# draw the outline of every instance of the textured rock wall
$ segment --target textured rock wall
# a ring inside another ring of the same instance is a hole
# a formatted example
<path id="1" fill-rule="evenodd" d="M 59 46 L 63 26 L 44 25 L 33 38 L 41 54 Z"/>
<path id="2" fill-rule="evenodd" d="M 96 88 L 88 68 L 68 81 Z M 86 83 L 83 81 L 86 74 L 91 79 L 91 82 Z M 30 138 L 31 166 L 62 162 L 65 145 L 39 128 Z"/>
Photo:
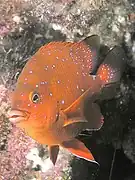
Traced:
<path id="1" fill-rule="evenodd" d="M 135 17 L 135 2 L 132 0 L 115 0 L 111 1 L 103 0 L 55 0 L 51 1 L 47 0 L 1 0 L 0 3 L 0 179 L 5 180 L 10 180 L 44 179 L 72 179 L 78 180 L 97 179 L 108 179 L 114 150 L 117 148 L 112 179 L 118 178 L 124 180 L 134 179 L 135 175 L 134 173 L 135 151 L 135 143 L 134 139 L 135 131 L 135 82 Z M 100 132 L 95 132 L 92 137 L 82 138 L 89 148 L 90 147 L 97 160 L 101 165 L 99 168 L 82 160 L 74 159 L 71 164 L 67 162 L 72 158 L 67 152 L 61 152 L 59 163 L 53 168 L 44 163 L 48 162 L 46 150 L 24 134 L 24 133 L 9 123 L 7 117 L 6 112 L 10 106 L 10 102 L 7 96 L 14 87 L 16 81 L 19 74 L 29 57 L 37 51 L 40 46 L 54 40 L 76 41 L 92 34 L 98 34 L 101 38 L 102 43 L 111 47 L 117 44 L 123 46 L 128 58 L 128 65 L 115 98 L 112 100 L 99 102 L 102 112 L 105 117 L 105 123 Z M 37 170 L 43 170 L 42 165 L 48 167 L 48 171 L 41 173 Z M 123 173 L 126 167 L 127 174 Z M 37 148 L 36 152 L 31 149 Z M 120 166 L 123 170 L 118 170 Z M 32 151 L 32 155 L 28 153 Z M 123 165 L 128 164 L 128 166 Z"/>

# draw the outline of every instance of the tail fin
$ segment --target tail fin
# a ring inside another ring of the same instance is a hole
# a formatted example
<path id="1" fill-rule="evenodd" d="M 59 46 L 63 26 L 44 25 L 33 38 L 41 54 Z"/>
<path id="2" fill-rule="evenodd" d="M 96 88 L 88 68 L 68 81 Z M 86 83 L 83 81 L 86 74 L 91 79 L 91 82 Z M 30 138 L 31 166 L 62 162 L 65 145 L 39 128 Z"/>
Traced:
<path id="1" fill-rule="evenodd" d="M 109 51 L 105 59 L 101 65 L 100 66 L 97 72 L 97 77 L 99 77 L 102 82 L 102 83 L 104 86 L 117 83 L 118 82 L 119 82 L 124 71 L 126 63 L 126 56 L 123 49 L 121 47 L 117 46 L 116 46 L 110 51 Z"/>
<path id="2" fill-rule="evenodd" d="M 90 74 L 93 75 L 94 75 L 96 71 L 99 64 L 98 60 L 99 58 L 98 59 L 100 47 L 100 39 L 98 35 L 92 35 L 88 37 L 83 40 L 83 42 L 87 44 L 90 49 L 92 54 L 91 59 L 91 65 Z"/>

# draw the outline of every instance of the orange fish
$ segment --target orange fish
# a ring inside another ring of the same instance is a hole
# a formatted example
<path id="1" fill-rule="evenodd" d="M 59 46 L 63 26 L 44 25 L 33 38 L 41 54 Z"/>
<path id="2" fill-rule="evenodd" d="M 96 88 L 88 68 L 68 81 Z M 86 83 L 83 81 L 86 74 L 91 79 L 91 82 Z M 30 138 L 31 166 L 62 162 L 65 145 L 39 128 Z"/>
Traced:
<path id="1" fill-rule="evenodd" d="M 70 152 L 79 157 L 89 161 L 96 162 L 92 154 L 81 141 L 77 140 L 76 137 L 81 131 L 86 129 L 97 130 L 101 128 L 103 124 L 103 117 L 100 111 L 100 107 L 95 102 L 104 87 L 109 83 L 112 88 L 112 83 L 116 83 L 119 82 L 125 66 L 125 55 L 122 49 L 118 47 L 113 48 L 107 55 L 104 61 L 97 70 L 97 74 L 95 80 L 90 74 L 96 66 L 98 61 L 98 53 L 100 46 L 99 36 L 93 35 L 80 42 L 73 43 L 69 42 L 53 42 L 41 47 L 31 59 L 27 62 L 18 79 L 15 91 L 13 92 L 11 110 L 9 114 L 9 120 L 21 128 L 30 136 L 38 142 L 42 144 L 47 144 L 49 149 L 50 157 L 54 165 L 56 162 L 60 146 L 69 150 Z"/>

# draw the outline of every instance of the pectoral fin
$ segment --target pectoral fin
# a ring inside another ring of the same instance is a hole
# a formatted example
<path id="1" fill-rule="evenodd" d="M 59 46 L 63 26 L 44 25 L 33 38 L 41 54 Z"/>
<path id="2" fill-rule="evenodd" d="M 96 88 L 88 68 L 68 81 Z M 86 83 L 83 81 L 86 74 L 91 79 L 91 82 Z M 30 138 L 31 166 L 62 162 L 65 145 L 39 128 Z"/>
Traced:
<path id="1" fill-rule="evenodd" d="M 55 146 L 50 146 L 48 147 L 49 151 L 50 158 L 53 164 L 55 165 L 59 151 L 59 146 L 57 145 Z"/>
<path id="2" fill-rule="evenodd" d="M 89 129 L 94 130 L 98 130 L 103 126 L 104 122 L 104 118 L 101 112 L 99 105 L 96 103 L 91 103 L 91 101 L 87 101 L 87 103 L 86 103 L 84 112 L 85 116 L 88 121 L 87 125 L 86 123 L 86 128 Z"/>
<path id="3" fill-rule="evenodd" d="M 82 115 L 83 113 L 83 107 L 85 99 L 89 96 L 90 89 L 87 90 L 76 100 L 67 108 L 64 110 L 63 111 L 67 116 L 68 117 L 72 117 L 74 113 L 74 116 L 78 117 Z"/>
<path id="4" fill-rule="evenodd" d="M 79 119 L 75 118 L 74 118 L 72 119 L 67 119 L 65 122 L 63 127 L 65 127 L 71 124 L 76 123 L 87 123 L 88 121 L 84 119 L 78 118 Z"/>
<path id="5" fill-rule="evenodd" d="M 80 116 L 78 117 L 74 114 L 70 117 L 66 114 L 65 113 L 62 109 L 59 114 L 59 121 L 61 121 L 63 125 L 61 126 L 65 127 L 76 123 L 85 123 L 88 121 L 84 118 L 86 117 Z"/>
<path id="6" fill-rule="evenodd" d="M 66 109 L 61 111 L 60 113 L 64 120 L 64 126 L 66 126 L 73 123 L 88 122 L 85 117 L 84 114 L 84 107 L 85 101 L 87 98 L 91 98 L 91 102 L 92 101 L 94 100 L 94 96 L 97 94 L 100 89 L 101 88 L 97 86 L 97 87 L 95 86 L 95 87 L 94 87 L 92 87 L 87 90 L 74 102 L 67 108 Z M 96 87 L 96 88 L 95 90 L 95 88 Z"/>
<path id="7" fill-rule="evenodd" d="M 93 162 L 98 164 L 95 160 L 92 154 L 82 142 L 76 139 L 74 139 L 72 140 L 63 142 L 61 145 L 61 146 L 65 148 L 73 154 L 78 157 L 85 159 L 85 160 Z"/>

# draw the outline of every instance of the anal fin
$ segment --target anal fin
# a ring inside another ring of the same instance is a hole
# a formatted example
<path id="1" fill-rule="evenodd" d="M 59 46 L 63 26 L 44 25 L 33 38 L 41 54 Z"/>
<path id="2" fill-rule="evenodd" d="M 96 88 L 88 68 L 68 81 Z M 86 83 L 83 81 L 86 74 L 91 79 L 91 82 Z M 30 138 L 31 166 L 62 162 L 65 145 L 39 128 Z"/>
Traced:
<path id="1" fill-rule="evenodd" d="M 50 146 L 48 147 L 49 151 L 50 158 L 53 164 L 55 165 L 59 151 L 59 146 L 57 145 L 55 146 Z"/>

